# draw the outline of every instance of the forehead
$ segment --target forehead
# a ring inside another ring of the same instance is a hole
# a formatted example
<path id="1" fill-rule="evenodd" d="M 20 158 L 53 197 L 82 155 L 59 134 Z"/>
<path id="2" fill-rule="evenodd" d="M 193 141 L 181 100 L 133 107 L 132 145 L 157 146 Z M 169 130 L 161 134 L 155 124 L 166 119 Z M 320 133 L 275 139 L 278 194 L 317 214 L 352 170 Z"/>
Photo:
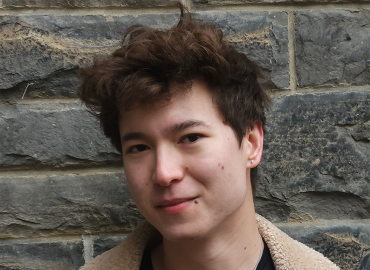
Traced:
<path id="1" fill-rule="evenodd" d="M 191 88 L 185 91 L 177 91 L 173 88 L 173 94 L 169 100 L 162 100 L 153 104 L 139 106 L 132 110 L 123 114 L 120 120 L 120 131 L 132 130 L 140 128 L 156 128 L 164 127 L 164 125 L 174 125 L 191 119 L 195 121 L 200 120 L 204 122 L 208 122 L 223 121 L 220 113 L 216 105 L 213 100 L 212 95 L 207 85 L 201 81 L 196 80 L 192 83 Z"/>

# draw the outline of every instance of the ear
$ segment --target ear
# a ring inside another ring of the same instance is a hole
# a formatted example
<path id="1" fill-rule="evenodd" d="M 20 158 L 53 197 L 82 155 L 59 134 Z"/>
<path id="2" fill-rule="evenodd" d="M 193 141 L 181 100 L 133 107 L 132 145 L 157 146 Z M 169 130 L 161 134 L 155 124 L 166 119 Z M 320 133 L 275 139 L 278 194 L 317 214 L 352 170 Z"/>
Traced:
<path id="1" fill-rule="evenodd" d="M 263 146 L 263 135 L 262 124 L 260 123 L 255 123 L 253 127 L 250 131 L 246 133 L 243 139 L 243 146 L 246 157 L 247 168 L 253 168 L 257 166 L 260 162 L 262 154 Z"/>

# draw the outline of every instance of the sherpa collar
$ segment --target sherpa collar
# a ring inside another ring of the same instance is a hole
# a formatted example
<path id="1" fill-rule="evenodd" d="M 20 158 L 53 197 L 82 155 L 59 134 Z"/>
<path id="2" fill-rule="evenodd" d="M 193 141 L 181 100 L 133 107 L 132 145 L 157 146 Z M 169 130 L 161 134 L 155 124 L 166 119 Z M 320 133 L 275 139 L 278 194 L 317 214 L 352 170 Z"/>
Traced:
<path id="1" fill-rule="evenodd" d="M 291 238 L 280 230 L 274 225 L 256 213 L 256 218 L 259 232 L 269 248 L 276 270 L 341 270 L 337 266 L 326 258 L 321 254 Z M 82 267 L 80 270 L 139 270 L 144 249 L 149 244 L 157 242 L 161 237 L 158 231 L 151 225 L 147 222 L 143 220 L 134 231 L 127 236 L 127 238 L 114 248 L 97 257 L 89 263 Z"/>

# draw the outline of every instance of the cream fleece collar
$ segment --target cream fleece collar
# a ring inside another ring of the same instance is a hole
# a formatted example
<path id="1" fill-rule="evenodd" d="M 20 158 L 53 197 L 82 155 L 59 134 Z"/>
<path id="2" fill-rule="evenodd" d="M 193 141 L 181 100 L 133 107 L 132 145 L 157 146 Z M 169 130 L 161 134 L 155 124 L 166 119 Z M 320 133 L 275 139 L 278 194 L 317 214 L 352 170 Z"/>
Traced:
<path id="1" fill-rule="evenodd" d="M 280 230 L 270 222 L 256 213 L 256 218 L 259 232 L 269 248 L 276 270 L 341 270 L 337 266 L 326 258 L 321 254 L 291 238 Z M 143 220 L 134 231 L 127 236 L 127 238 L 114 248 L 97 257 L 92 261 L 81 268 L 80 270 L 139 270 L 143 252 L 148 243 L 158 242 L 160 235 L 158 231 L 151 225 L 147 222 Z"/>

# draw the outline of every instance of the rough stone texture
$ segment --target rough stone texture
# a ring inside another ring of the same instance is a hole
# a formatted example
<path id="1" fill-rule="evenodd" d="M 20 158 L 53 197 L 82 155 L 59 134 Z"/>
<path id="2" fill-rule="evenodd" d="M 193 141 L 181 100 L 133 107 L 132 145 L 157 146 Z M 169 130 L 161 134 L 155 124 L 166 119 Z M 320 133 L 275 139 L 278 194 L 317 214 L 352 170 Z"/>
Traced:
<path id="1" fill-rule="evenodd" d="M 21 99 L 27 87 L 25 98 L 62 96 L 67 97 L 74 97 L 79 84 L 76 72 L 78 67 L 90 64 L 95 56 L 102 57 L 111 53 L 116 49 L 126 28 L 134 24 L 143 24 L 158 28 L 166 28 L 175 24 L 178 20 L 177 11 L 171 14 L 123 15 L 119 17 L 117 16 L 37 15 L 6 16 L 0 17 L 0 90 L 0 99 Z M 265 83 L 271 87 L 289 87 L 288 63 L 287 32 L 287 19 L 285 13 L 255 13 L 237 12 L 209 13 L 205 12 L 197 16 L 208 21 L 213 21 L 220 26 L 231 39 L 237 48 L 248 54 L 254 60 L 262 65 L 266 72 L 271 73 L 272 80 Z"/>
<path id="2" fill-rule="evenodd" d="M 353 269 L 360 270 L 368 270 L 370 265 L 369 257 L 370 255 L 370 220 L 365 221 L 344 221 L 322 222 L 321 223 L 315 222 L 296 225 L 282 225 L 278 227 L 281 229 L 293 238 L 315 249 L 323 254 L 338 265 L 340 269 L 347 270 Z"/>
<path id="3" fill-rule="evenodd" d="M 16 97 L 21 97 L 28 82 L 33 83 L 27 90 L 26 97 L 43 95 L 50 96 L 59 95 L 63 96 L 74 95 L 78 86 L 76 82 L 76 72 L 77 68 L 91 63 L 93 58 L 110 54 L 117 48 L 127 27 L 136 24 L 144 24 L 159 28 L 164 28 L 174 25 L 178 20 L 178 13 L 169 14 L 125 15 L 120 16 L 106 15 L 87 16 L 69 15 L 34 15 L 26 14 L 18 16 L 0 16 L 0 89 L 15 88 L 11 90 L 17 91 Z M 8 90 L 0 98 L 7 98 L 10 94 Z"/>
<path id="4" fill-rule="evenodd" d="M 52 0 L 2 0 L 4 8 L 22 8 L 27 7 L 34 8 L 38 7 L 45 8 L 77 8 L 100 7 L 107 7 L 111 8 L 122 7 L 145 7 L 164 6 L 169 4 L 170 0 L 115 0 Z"/>
<path id="5" fill-rule="evenodd" d="M 240 51 L 246 54 L 252 60 L 258 63 L 264 70 L 270 81 L 265 82 L 268 88 L 285 88 L 289 87 L 289 64 L 288 41 L 287 18 L 287 14 L 283 12 L 247 12 L 243 11 L 223 12 L 213 12 L 198 12 L 196 18 L 208 22 L 216 24 L 223 32 L 229 41 Z"/>
<path id="6" fill-rule="evenodd" d="M 109 140 L 105 138 L 101 131 L 96 119 L 91 115 L 81 106 L 79 102 L 49 102 L 30 104 L 0 104 L 0 166 L 28 165 L 56 165 L 60 166 L 82 164 L 88 162 L 120 162 L 121 156 L 110 144 Z"/>
<path id="7" fill-rule="evenodd" d="M 60 239 L 51 238 L 53 239 L 18 240 L 12 240 L 0 241 L 0 269 L 5 270 L 43 270 L 47 269 L 58 270 L 77 270 L 84 264 L 83 253 L 83 245 L 81 239 L 66 238 Z"/>
<path id="8" fill-rule="evenodd" d="M 116 232 L 126 232 L 134 228 L 141 217 L 132 200 L 123 177 L 123 173 L 116 170 L 87 170 L 72 172 L 7 173 L 2 172 L 0 178 L 0 238 L 19 237 L 32 237 L 40 235 L 75 234 L 82 234 L 85 230 L 89 230 L 93 233 Z"/>
<path id="9" fill-rule="evenodd" d="M 282 96 L 274 99 L 274 104 L 267 118 L 268 123 L 265 134 L 265 147 L 260 168 L 260 176 L 256 202 L 257 211 L 274 222 L 289 221 L 305 221 L 315 219 L 366 219 L 370 217 L 370 149 L 368 127 L 370 119 L 370 89 L 356 92 L 330 92 Z"/>
<path id="10" fill-rule="evenodd" d="M 96 236 L 94 240 L 93 247 L 94 252 L 93 257 L 95 257 L 103 253 L 104 252 L 109 250 L 116 246 L 122 241 L 126 238 L 127 235 L 107 235 L 103 236 Z"/>
<path id="11" fill-rule="evenodd" d="M 370 10 L 350 11 L 328 11 L 322 12 L 310 10 L 312 11 L 297 12 L 295 20 L 296 54 L 296 67 L 299 86 L 304 87 L 322 85 L 336 85 L 341 84 L 362 85 L 366 85 L 370 83 Z"/>
<path id="12" fill-rule="evenodd" d="M 39 79 L 28 81 L 24 81 L 19 83 L 13 87 L 5 89 L 0 89 L 0 99 L 5 99 L 14 100 L 24 98 L 24 99 L 45 98 L 53 98 L 57 97 L 66 98 L 77 98 L 77 91 L 81 81 L 78 75 L 78 67 L 66 70 L 64 69 L 56 71 L 43 79 Z"/>

